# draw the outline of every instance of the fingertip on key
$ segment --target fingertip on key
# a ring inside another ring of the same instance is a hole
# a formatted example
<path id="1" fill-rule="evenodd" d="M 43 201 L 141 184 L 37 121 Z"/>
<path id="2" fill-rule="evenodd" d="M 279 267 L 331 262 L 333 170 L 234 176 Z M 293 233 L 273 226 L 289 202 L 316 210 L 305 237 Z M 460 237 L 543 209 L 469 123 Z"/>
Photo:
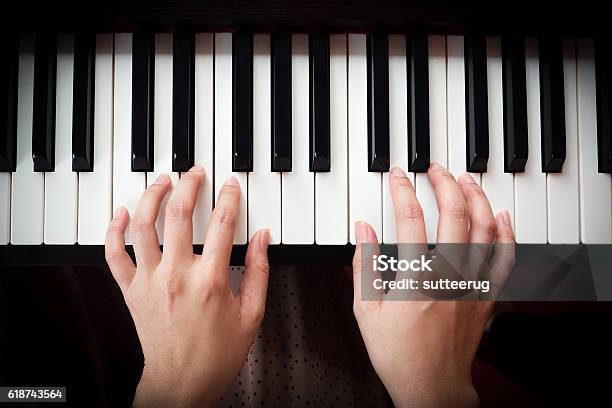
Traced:
<path id="1" fill-rule="evenodd" d="M 440 164 L 436 162 L 431 162 L 430 165 L 429 169 L 432 170 L 445 170 L 445 168 Z"/>
<path id="2" fill-rule="evenodd" d="M 460 176 L 459 180 L 464 183 L 469 184 L 476 184 L 476 183 L 473 177 L 467 171 Z"/>
<path id="3" fill-rule="evenodd" d="M 405 178 L 406 177 L 406 173 L 400 167 L 396 166 L 395 166 L 391 168 L 390 173 L 395 177 Z"/>
<path id="4" fill-rule="evenodd" d="M 166 184 L 169 180 L 169 176 L 166 174 L 160 174 L 155 180 L 153 184 L 156 185 L 161 185 Z"/>
<path id="5" fill-rule="evenodd" d="M 225 185 L 230 186 L 239 186 L 238 180 L 234 176 L 229 176 L 225 182 Z"/>
<path id="6" fill-rule="evenodd" d="M 373 228 L 369 224 L 363 221 L 357 221 L 355 224 L 355 238 L 357 244 L 365 243 L 376 242 L 376 238 L 371 228 Z"/>
<path id="7" fill-rule="evenodd" d="M 204 172 L 204 168 L 200 165 L 195 164 L 189 171 L 189 172 L 193 173 L 197 173 Z"/>
<path id="8" fill-rule="evenodd" d="M 508 210 L 503 210 L 501 213 L 501 218 L 503 223 L 509 226 L 511 226 L 511 218 L 509 213 Z"/>
<path id="9" fill-rule="evenodd" d="M 127 211 L 125 207 L 121 206 L 120 206 L 116 208 L 116 209 L 113 216 L 113 220 L 118 220 L 124 217 Z"/>

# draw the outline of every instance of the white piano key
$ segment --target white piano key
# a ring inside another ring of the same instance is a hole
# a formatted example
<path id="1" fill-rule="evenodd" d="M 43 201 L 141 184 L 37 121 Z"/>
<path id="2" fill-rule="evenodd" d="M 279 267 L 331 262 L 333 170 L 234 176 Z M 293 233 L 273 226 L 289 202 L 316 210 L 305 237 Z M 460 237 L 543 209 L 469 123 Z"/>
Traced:
<path id="1" fill-rule="evenodd" d="M 314 204 L 315 200 L 314 185 L 314 173 L 309 172 L 308 154 L 309 150 L 309 71 L 308 36 L 304 34 L 294 34 L 292 38 L 292 146 L 293 150 L 292 161 L 292 172 L 282 173 L 282 243 L 287 244 L 314 244 Z"/>
<path id="2" fill-rule="evenodd" d="M 213 114 L 214 102 L 213 98 L 214 82 L 213 72 L 214 68 L 214 39 L 211 33 L 196 34 L 195 41 L 195 143 L 194 151 L 195 155 L 195 162 L 205 168 L 205 174 L 204 183 L 201 187 L 194 212 L 193 231 L 195 244 L 203 244 L 209 226 L 213 205 L 213 179 L 214 172 L 213 149 Z"/>
<path id="3" fill-rule="evenodd" d="M 546 174 L 542 172 L 541 145 L 540 96 L 538 45 L 536 39 L 528 38 L 525 44 L 527 101 L 528 121 L 528 144 L 529 154 L 524 173 L 516 173 L 514 177 L 515 203 L 515 221 L 514 230 L 517 243 L 547 243 Z"/>
<path id="4" fill-rule="evenodd" d="M 596 85 L 595 81 L 594 48 L 593 39 L 579 39 L 577 45 L 577 85 L 578 119 L 579 178 L 580 196 L 580 224 L 581 242 L 587 244 L 599 244 L 612 243 L 612 184 L 610 174 L 598 173 L 597 162 Z"/>
<path id="5" fill-rule="evenodd" d="M 315 173 L 315 223 L 316 243 L 323 245 L 345 245 L 348 241 L 348 186 L 347 129 L 347 63 L 346 34 L 335 34 L 330 36 L 330 146 L 331 172 L 326 172 Z"/>
<path id="6" fill-rule="evenodd" d="M 465 86 L 465 68 L 464 45 L 464 36 L 447 36 L 447 93 L 448 147 L 448 169 L 456 179 L 467 170 L 466 156 L 466 140 L 467 136 L 466 123 Z M 472 177 L 480 184 L 480 174 L 472 173 Z"/>
<path id="7" fill-rule="evenodd" d="M 513 173 L 504 173 L 503 116 L 503 93 L 502 70 L 501 41 L 499 37 L 487 37 L 487 74 L 489 125 L 489 156 L 487 172 L 482 174 L 482 187 L 490 202 L 494 215 L 503 210 L 507 210 L 514 224 L 514 180 Z"/>
<path id="8" fill-rule="evenodd" d="M 172 111 L 173 55 L 172 34 L 165 33 L 155 35 L 154 104 L 154 171 L 146 174 L 147 187 L 153 184 L 159 175 L 166 174 L 170 177 L 174 186 L 178 181 L 180 175 L 176 172 L 172 172 Z M 160 244 L 163 244 L 164 238 L 165 209 L 172 190 L 170 190 L 162 203 L 156 225 Z"/>
<path id="9" fill-rule="evenodd" d="M 408 161 L 407 154 L 408 123 L 407 116 L 407 94 L 406 38 L 402 35 L 389 35 L 389 114 L 390 148 L 390 167 L 399 167 L 406 170 Z M 389 185 L 389 173 L 384 173 L 382 182 L 383 218 L 383 243 L 397 243 L 395 216 Z M 407 174 L 414 186 L 414 173 L 406 173 Z"/>
<path id="10" fill-rule="evenodd" d="M 428 38 L 429 46 L 429 104 L 430 126 L 430 161 L 440 163 L 443 167 L 448 167 L 447 154 L 447 114 L 446 105 L 447 101 L 446 84 L 446 36 L 433 35 Z M 427 173 L 416 173 L 416 194 L 423 210 L 428 243 L 433 243 L 437 242 L 437 227 L 439 214 L 434 190 L 428 178 Z"/>
<path id="11" fill-rule="evenodd" d="M 56 86 L 55 161 L 55 171 L 45 173 L 45 210 L 44 243 L 49 244 L 74 244 L 77 239 L 77 208 L 78 178 L 77 173 L 72 171 L 72 128 L 74 45 L 74 39 L 72 35 L 60 35 L 58 39 L 57 72 Z"/>
<path id="12" fill-rule="evenodd" d="M 232 34 L 228 33 L 215 34 L 215 76 L 214 80 L 215 86 L 214 100 L 215 118 L 215 141 L 214 145 L 215 165 L 214 177 L 215 197 L 217 197 L 221 188 L 229 176 L 235 176 L 241 188 L 240 211 L 236 226 L 234 244 L 245 244 L 247 240 L 247 200 L 248 196 L 247 183 L 247 173 L 239 172 L 232 172 L 232 86 Z"/>
<path id="13" fill-rule="evenodd" d="M 132 156 L 131 151 L 132 123 L 131 119 L 132 111 L 132 34 L 127 33 L 115 34 L 114 87 L 114 115 L 113 170 L 113 211 L 119 206 L 126 207 L 131 217 L 134 215 L 139 200 L 146 187 L 146 172 L 131 172 L 131 165 Z M 130 244 L 129 227 L 126 233 L 126 243 Z"/>
<path id="14" fill-rule="evenodd" d="M 43 243 L 44 191 L 44 173 L 33 172 L 32 149 L 33 103 L 34 62 L 34 36 L 27 36 L 22 38 L 20 46 L 18 84 L 17 143 L 17 156 L 16 171 L 12 174 L 11 225 L 11 243 L 16 244 L 27 244 L 34 245 Z"/>
<path id="15" fill-rule="evenodd" d="M 348 111 L 349 122 L 348 126 L 349 136 L 349 233 L 351 243 L 355 244 L 355 222 L 362 221 L 369 223 L 374 229 L 380 240 L 383 236 L 382 223 L 382 177 L 380 173 L 368 171 L 367 155 L 368 151 L 367 142 L 367 70 L 366 47 L 366 36 L 361 34 L 348 34 L 348 94 L 349 98 Z"/>
<path id="16" fill-rule="evenodd" d="M 78 197 L 78 243 L 83 244 L 89 244 L 100 245 L 104 243 L 107 225 L 111 218 L 112 207 L 112 159 L 113 129 L 113 34 L 98 34 L 96 37 L 94 123 L 94 167 L 92 172 L 81 172 L 79 176 Z"/>
<path id="17" fill-rule="evenodd" d="M 271 81 L 270 34 L 255 34 L 253 40 L 253 170 L 248 176 L 248 226 L 249 240 L 259 229 L 268 228 L 270 232 L 270 244 L 279 244 L 281 240 L 281 174 L 271 171 L 270 149 L 271 125 Z"/>
<path id="18" fill-rule="evenodd" d="M 10 241 L 10 213 L 11 191 L 11 173 L 7 172 L 2 172 L 0 175 L 0 245 L 7 245 Z"/>
<path id="19" fill-rule="evenodd" d="M 577 244 L 580 240 L 578 169 L 577 110 L 576 79 L 576 40 L 564 40 L 564 54 L 563 58 L 565 110 L 566 144 L 566 156 L 562 173 L 547 173 L 547 202 L 548 242 L 552 244 Z"/>

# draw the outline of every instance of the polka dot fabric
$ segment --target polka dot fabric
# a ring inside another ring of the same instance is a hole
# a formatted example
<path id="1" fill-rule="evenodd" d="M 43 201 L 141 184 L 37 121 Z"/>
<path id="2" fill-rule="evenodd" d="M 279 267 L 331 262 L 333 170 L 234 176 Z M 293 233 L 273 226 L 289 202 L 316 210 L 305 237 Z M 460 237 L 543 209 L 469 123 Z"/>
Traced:
<path id="1" fill-rule="evenodd" d="M 265 317 L 245 364 L 218 405 L 228 407 L 281 407 L 392 406 L 390 399 L 370 363 L 352 312 L 352 283 L 346 270 L 342 268 L 300 268 L 287 267 L 271 269 Z M 243 272 L 243 267 L 231 267 L 232 287 L 236 289 Z"/>

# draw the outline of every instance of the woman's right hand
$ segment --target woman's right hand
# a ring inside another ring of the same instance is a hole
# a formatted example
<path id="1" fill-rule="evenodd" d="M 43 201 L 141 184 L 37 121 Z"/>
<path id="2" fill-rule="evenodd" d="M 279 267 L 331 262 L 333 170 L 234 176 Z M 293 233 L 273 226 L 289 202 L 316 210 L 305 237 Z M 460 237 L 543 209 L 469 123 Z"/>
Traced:
<path id="1" fill-rule="evenodd" d="M 361 244 L 377 244 L 377 237 L 372 227 L 365 223 L 358 223 L 355 228 L 357 245 L 353 266 L 354 292 L 354 313 L 372 363 L 397 407 L 470 407 L 478 405 L 478 397 L 471 381 L 471 366 L 483 332 L 492 310 L 493 301 L 385 300 L 385 294 L 380 292 L 378 300 L 361 300 Z M 504 210 L 494 218 L 489 202 L 483 191 L 469 174 L 464 174 L 458 181 L 441 165 L 431 164 L 428 175 L 435 192 L 439 213 L 438 242 L 451 243 L 511 244 L 512 252 L 498 260 L 508 272 L 514 263 L 514 237 L 508 212 Z M 397 239 L 398 243 L 421 244 L 427 242 L 423 213 L 410 180 L 401 169 L 394 168 L 389 177 L 397 227 Z"/>

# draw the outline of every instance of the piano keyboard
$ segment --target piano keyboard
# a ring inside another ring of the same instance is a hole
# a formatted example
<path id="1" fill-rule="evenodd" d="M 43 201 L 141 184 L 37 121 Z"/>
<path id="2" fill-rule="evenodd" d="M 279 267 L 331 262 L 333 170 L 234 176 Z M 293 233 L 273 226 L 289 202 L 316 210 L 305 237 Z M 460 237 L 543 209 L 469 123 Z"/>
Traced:
<path id="1" fill-rule="evenodd" d="M 394 215 L 388 188 L 388 170 L 397 165 L 409 171 L 425 215 L 429 241 L 435 242 L 437 215 L 435 198 L 425 172 L 430 162 L 437 161 L 457 176 L 469 170 L 488 195 L 494 211 L 510 210 L 518 243 L 612 243 L 611 59 L 603 45 L 591 39 L 573 39 L 411 34 L 407 36 L 374 32 L 369 34 L 217 33 L 140 33 L 36 35 L 5 38 L 0 45 L 6 58 L 0 69 L 0 245 L 101 244 L 114 207 L 125 205 L 132 215 L 141 193 L 163 172 L 175 181 L 196 162 L 208 171 L 194 216 L 194 244 L 202 244 L 218 190 L 229 175 L 236 176 L 244 193 L 234 243 L 243 245 L 258 228 L 270 228 L 272 244 L 341 245 L 354 242 L 353 224 L 360 219 L 373 225 L 383 243 L 395 243 Z M 157 226 L 163 244 L 163 210 Z"/>

